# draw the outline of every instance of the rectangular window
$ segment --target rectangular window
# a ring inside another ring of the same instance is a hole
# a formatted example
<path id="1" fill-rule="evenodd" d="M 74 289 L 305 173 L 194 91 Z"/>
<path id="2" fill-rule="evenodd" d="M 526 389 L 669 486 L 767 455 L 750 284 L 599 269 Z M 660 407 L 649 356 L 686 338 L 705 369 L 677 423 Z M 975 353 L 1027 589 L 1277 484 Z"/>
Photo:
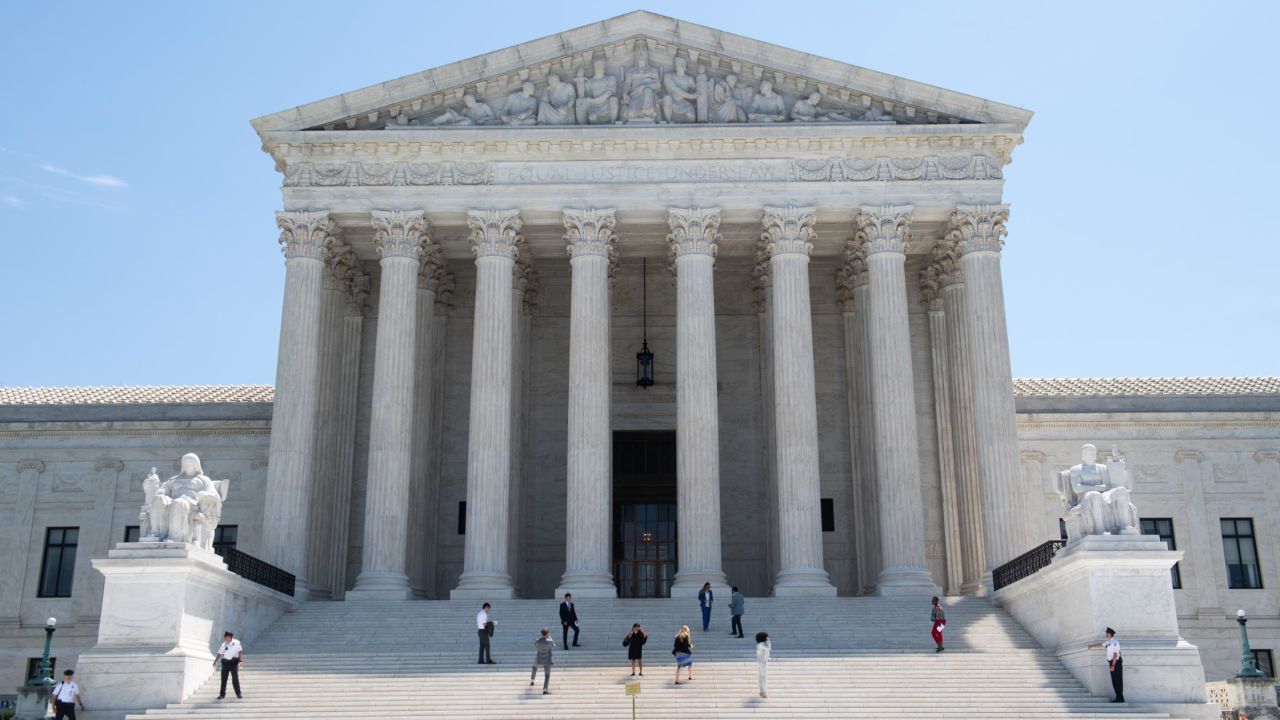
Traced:
<path id="1" fill-rule="evenodd" d="M 1142 518 L 1141 523 L 1141 533 L 1145 535 L 1157 535 L 1166 545 L 1169 550 L 1176 550 L 1176 544 L 1172 520 L 1168 518 Z M 1182 589 L 1179 564 L 1175 563 L 1171 570 L 1172 588 L 1177 589 Z"/>
<path id="2" fill-rule="evenodd" d="M 1274 663 L 1272 650 L 1268 649 L 1252 649 L 1256 668 L 1269 678 L 1275 678 Z"/>
<path id="3" fill-rule="evenodd" d="M 822 532 L 835 532 L 834 506 L 834 498 L 821 498 L 821 514 Z"/>
<path id="4" fill-rule="evenodd" d="M 130 543 L 138 542 L 140 537 L 140 526 L 134 526 L 130 525 L 125 527 L 123 542 Z"/>
<path id="5" fill-rule="evenodd" d="M 38 596 L 48 598 L 71 596 L 78 540 L 78 527 L 47 528 Z"/>
<path id="6" fill-rule="evenodd" d="M 238 532 L 238 526 L 232 525 L 227 526 L 220 526 L 215 529 L 214 539 L 212 545 L 215 551 L 222 547 L 234 549 L 236 547 Z"/>
<path id="7" fill-rule="evenodd" d="M 28 682 L 39 679 L 39 668 L 42 658 L 37 657 L 28 659 L 27 668 L 27 678 Z M 51 677 L 57 679 L 57 672 L 56 657 L 50 657 Z"/>
<path id="8" fill-rule="evenodd" d="M 1263 587 L 1260 571 L 1252 519 L 1248 518 L 1222 518 L 1220 521 L 1229 589 L 1259 589 Z"/>
<path id="9" fill-rule="evenodd" d="M 460 535 L 465 535 L 466 527 L 466 501 L 460 501 L 458 505 L 458 510 L 457 533 Z"/>

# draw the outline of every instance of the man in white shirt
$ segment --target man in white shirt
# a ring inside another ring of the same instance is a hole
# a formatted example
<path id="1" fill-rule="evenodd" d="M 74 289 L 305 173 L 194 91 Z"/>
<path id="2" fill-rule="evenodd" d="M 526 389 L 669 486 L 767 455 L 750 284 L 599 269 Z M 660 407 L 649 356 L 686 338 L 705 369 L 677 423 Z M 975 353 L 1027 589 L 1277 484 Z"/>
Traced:
<path id="1" fill-rule="evenodd" d="M 1123 666 L 1120 642 L 1115 638 L 1116 632 L 1108 626 L 1105 630 L 1106 640 L 1102 643 L 1095 643 L 1087 646 L 1091 649 L 1103 648 L 1105 652 L 1115 697 L 1111 702 L 1116 703 L 1121 703 L 1125 702 L 1123 694 Z"/>
<path id="2" fill-rule="evenodd" d="M 494 624 L 489 620 L 489 612 L 491 605 L 485 602 L 476 617 L 477 632 L 479 640 L 479 664 L 497 664 L 491 659 L 490 648 L 490 639 L 493 633 Z"/>
<path id="3" fill-rule="evenodd" d="M 232 632 L 228 631 L 224 633 L 224 642 L 220 645 L 214 660 L 215 666 L 221 660 L 221 681 L 219 699 L 225 698 L 228 675 L 230 675 L 237 698 L 243 698 L 238 677 L 238 671 L 244 660 L 244 652 L 240 641 L 235 639 Z"/>
<path id="4" fill-rule="evenodd" d="M 74 680 L 74 672 L 69 669 L 64 672 L 64 679 L 52 687 L 52 695 L 55 707 L 55 720 L 66 718 L 70 720 L 76 720 L 76 705 L 78 704 L 81 710 L 85 709 L 81 699 L 78 685 Z"/>

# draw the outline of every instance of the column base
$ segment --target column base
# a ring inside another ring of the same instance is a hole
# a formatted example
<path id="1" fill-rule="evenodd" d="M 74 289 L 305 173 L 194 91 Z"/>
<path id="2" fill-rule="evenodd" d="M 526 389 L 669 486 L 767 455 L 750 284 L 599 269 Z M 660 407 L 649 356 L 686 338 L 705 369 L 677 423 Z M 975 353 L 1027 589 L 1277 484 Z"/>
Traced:
<path id="1" fill-rule="evenodd" d="M 837 597 L 837 590 L 830 582 L 828 573 L 818 568 L 793 568 L 779 572 L 773 590 L 773 597 L 796 597 L 800 596 L 815 597 Z"/>
<path id="2" fill-rule="evenodd" d="M 409 600 L 412 596 L 412 592 L 409 586 L 407 575 L 399 573 L 361 573 L 358 577 L 354 588 L 345 593 L 344 600 L 357 602 L 375 600 Z"/>
<path id="3" fill-rule="evenodd" d="M 695 597 L 705 583 L 710 583 L 713 591 L 718 598 L 723 598 L 723 602 L 727 603 L 731 589 L 725 574 L 718 570 L 691 570 L 677 572 L 670 591 L 671 597 Z"/>
<path id="4" fill-rule="evenodd" d="M 567 593 L 573 594 L 574 598 L 614 598 L 618 596 L 617 589 L 610 574 L 594 572 L 565 573 L 560 584 L 555 591 L 555 598 L 560 599 Z"/>
<path id="5" fill-rule="evenodd" d="M 479 599 L 483 600 L 510 599 L 515 597 L 514 589 L 509 575 L 502 573 L 472 572 L 461 574 L 458 584 L 450 593 L 450 599 Z"/>
<path id="6" fill-rule="evenodd" d="M 875 595 L 884 597 L 905 596 L 943 596 L 941 589 L 934 581 L 931 574 L 923 568 L 894 568 L 884 570 L 880 573 Z"/>

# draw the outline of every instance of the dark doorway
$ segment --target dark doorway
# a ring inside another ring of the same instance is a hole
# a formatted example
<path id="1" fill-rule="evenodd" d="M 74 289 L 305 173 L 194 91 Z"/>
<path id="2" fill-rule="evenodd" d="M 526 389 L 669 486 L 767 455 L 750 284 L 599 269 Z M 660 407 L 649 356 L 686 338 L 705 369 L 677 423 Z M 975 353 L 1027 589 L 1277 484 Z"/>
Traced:
<path id="1" fill-rule="evenodd" d="M 670 431 L 614 432 L 613 451 L 613 474 L 615 513 L 613 558 L 619 598 L 668 597 L 677 568 L 676 461 L 676 434 Z"/>

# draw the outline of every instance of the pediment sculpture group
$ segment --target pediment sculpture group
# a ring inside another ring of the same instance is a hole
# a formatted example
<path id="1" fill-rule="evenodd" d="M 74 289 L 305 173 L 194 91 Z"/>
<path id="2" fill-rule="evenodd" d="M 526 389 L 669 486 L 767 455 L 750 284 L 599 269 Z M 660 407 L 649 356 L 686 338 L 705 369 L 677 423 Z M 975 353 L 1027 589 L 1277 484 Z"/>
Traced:
<path id="1" fill-rule="evenodd" d="M 139 518 L 140 522 L 139 541 L 144 542 L 169 542 L 190 544 L 205 550 L 211 550 L 215 532 L 222 514 L 222 507 L 228 492 L 229 480 L 214 481 L 204 474 L 199 457 L 192 452 L 181 457 L 179 473 L 161 483 L 154 467 L 143 482 L 144 501 Z"/>
<path id="2" fill-rule="evenodd" d="M 690 75 L 687 59 L 677 56 L 669 70 L 651 63 L 647 49 L 642 43 L 634 53 L 633 63 L 614 75 L 607 71 L 604 59 L 593 58 L 590 78 L 581 69 L 571 83 L 550 72 L 540 93 L 532 81 L 524 80 L 520 89 L 507 95 L 500 103 L 485 103 L 472 94 L 464 94 L 461 106 L 450 108 L 430 120 L 412 121 L 400 114 L 386 128 L 458 126 L 594 125 L 676 123 L 886 122 L 894 119 L 875 106 L 856 111 L 821 108 L 822 94 L 816 91 L 791 102 L 776 92 L 771 81 L 761 80 L 758 90 L 739 81 L 738 75 L 731 73 L 722 78 L 709 77 L 701 65 Z"/>
<path id="3" fill-rule="evenodd" d="M 1064 518 L 1069 541 L 1074 541 L 1086 535 L 1140 535 L 1140 521 L 1137 510 L 1130 500 L 1131 488 L 1125 461 L 1114 448 L 1106 463 L 1098 462 L 1098 450 L 1093 444 L 1084 444 L 1080 463 L 1056 473 L 1057 491 L 1067 508 Z"/>

